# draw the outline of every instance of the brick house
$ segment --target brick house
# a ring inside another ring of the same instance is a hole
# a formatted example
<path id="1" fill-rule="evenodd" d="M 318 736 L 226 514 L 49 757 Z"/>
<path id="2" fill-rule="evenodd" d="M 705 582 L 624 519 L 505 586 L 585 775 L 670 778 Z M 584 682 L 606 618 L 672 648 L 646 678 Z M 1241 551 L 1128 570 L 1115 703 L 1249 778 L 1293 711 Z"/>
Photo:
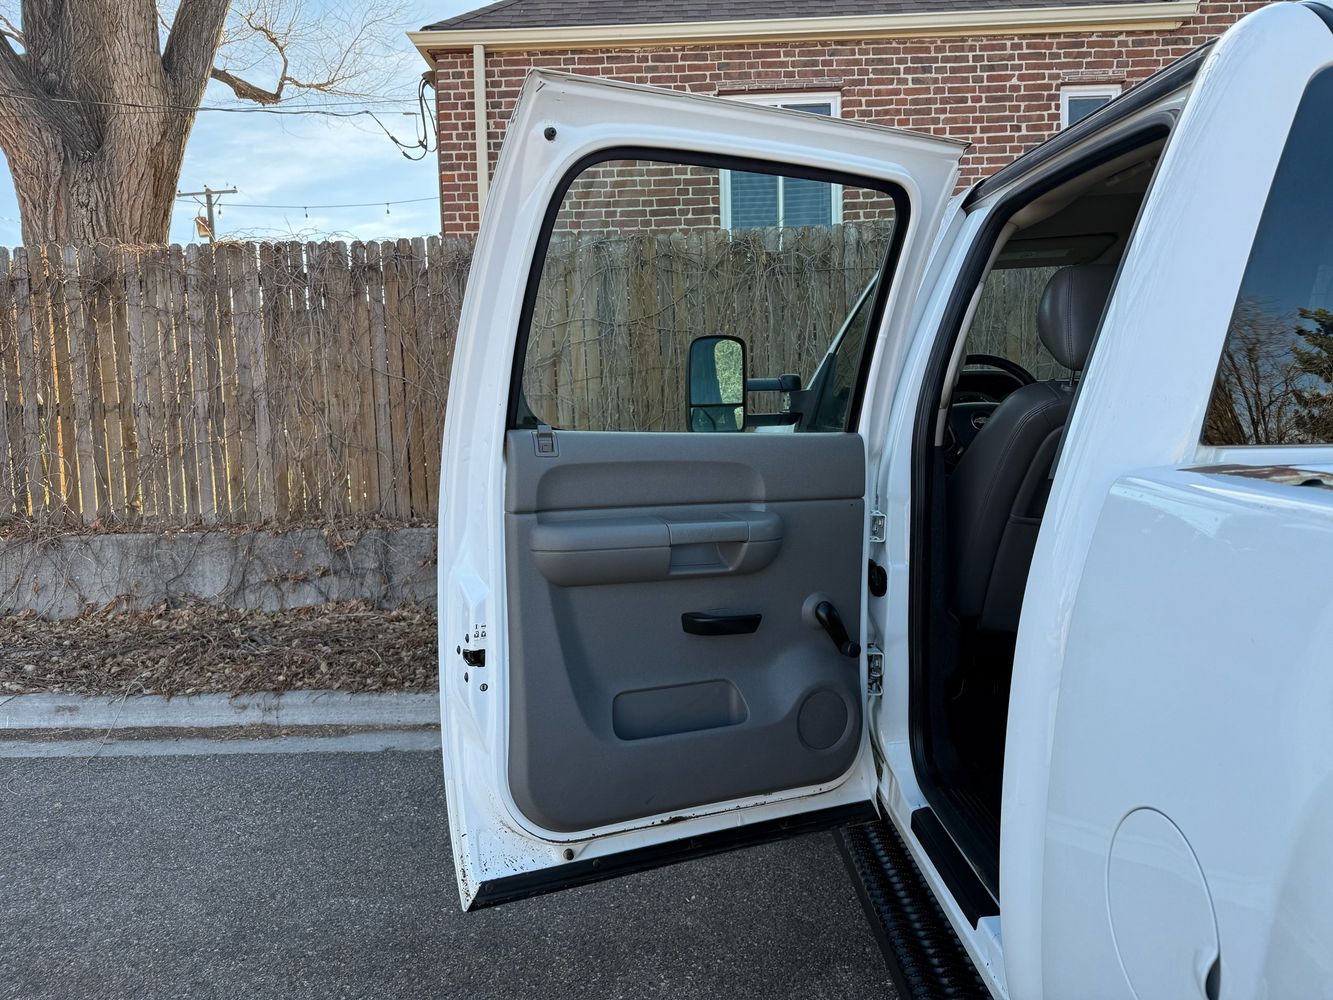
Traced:
<path id="1" fill-rule="evenodd" d="M 963 164 L 962 184 L 969 184 L 1218 33 L 1263 2 L 1214 0 L 824 0 L 817 16 L 785 17 L 788 8 L 752 0 L 503 0 L 427 27 L 409 37 L 431 66 L 438 115 L 441 222 L 444 233 L 474 233 L 510 111 L 526 74 L 532 67 L 546 67 L 765 103 L 967 139 L 973 144 Z M 689 208 L 709 212 L 723 226 L 801 225 L 841 218 L 842 206 L 817 204 L 794 189 L 777 203 L 797 207 L 776 218 L 768 192 L 749 192 L 741 175 L 725 191 Z M 703 197 L 700 192 L 681 190 L 680 198 Z"/>

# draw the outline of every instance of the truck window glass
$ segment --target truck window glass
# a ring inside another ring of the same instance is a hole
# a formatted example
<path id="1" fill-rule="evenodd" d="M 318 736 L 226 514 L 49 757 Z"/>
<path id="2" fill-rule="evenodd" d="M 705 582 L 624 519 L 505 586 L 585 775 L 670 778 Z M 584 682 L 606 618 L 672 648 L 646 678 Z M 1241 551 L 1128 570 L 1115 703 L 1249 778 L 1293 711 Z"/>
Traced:
<path id="1" fill-rule="evenodd" d="M 820 371 L 816 373 L 818 381 L 810 387 L 815 399 L 801 423 L 801 429 L 808 431 L 840 431 L 845 429 L 850 399 L 855 389 L 859 366 L 870 329 L 870 322 L 875 313 L 877 282 L 873 282 L 864 292 L 826 358 Z"/>
<path id="2" fill-rule="evenodd" d="M 1300 105 L 1268 197 L 1234 309 L 1202 433 L 1203 443 L 1211 445 L 1296 445 L 1333 443 L 1333 189 L 1328 172 L 1333 152 L 1333 70 L 1324 70 L 1311 81 Z"/>
<path id="3" fill-rule="evenodd" d="M 812 396 L 803 392 L 868 284 L 880 276 L 892 252 L 900 192 L 860 187 L 841 177 L 824 180 L 793 167 L 778 192 L 820 186 L 839 203 L 838 221 L 796 226 L 736 227 L 732 190 L 733 228 L 724 227 L 722 194 L 735 170 L 712 166 L 628 158 L 593 162 L 574 177 L 563 194 L 544 252 L 524 353 L 518 422 L 576 431 L 688 431 L 687 364 L 692 340 L 707 336 L 733 336 L 745 342 L 747 392 L 746 429 L 845 430 L 866 341 L 864 333 L 846 339 L 838 360 L 842 392 L 822 395 L 818 422 L 790 409 Z M 746 162 L 747 177 L 772 168 Z M 866 306 L 864 324 L 871 326 L 877 302 Z"/>
<path id="4" fill-rule="evenodd" d="M 1036 318 L 1040 300 L 1050 278 L 1060 267 L 1044 265 L 1030 267 L 998 266 L 991 270 L 983 285 L 976 312 L 967 334 L 966 354 L 996 356 L 1015 362 L 1039 380 L 1068 379 L 1071 373 L 1054 359 L 1043 345 L 1037 331 Z"/>

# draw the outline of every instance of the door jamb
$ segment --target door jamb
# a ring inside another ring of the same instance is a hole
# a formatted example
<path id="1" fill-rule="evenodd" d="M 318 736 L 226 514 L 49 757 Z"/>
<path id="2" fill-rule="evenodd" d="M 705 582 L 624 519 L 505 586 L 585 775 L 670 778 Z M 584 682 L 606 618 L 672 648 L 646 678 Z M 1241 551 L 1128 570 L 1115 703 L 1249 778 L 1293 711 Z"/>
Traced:
<path id="1" fill-rule="evenodd" d="M 936 418 L 944 390 L 944 378 L 970 302 L 1005 226 L 1014 214 L 1033 200 L 1100 164 L 1170 136 L 1178 113 L 1164 109 L 1066 160 L 1039 172 L 1031 181 L 1005 194 L 994 206 L 964 258 L 932 346 L 918 398 L 912 434 L 909 593 L 909 742 L 914 773 L 926 802 L 981 877 L 990 892 L 998 898 L 998 846 L 972 829 L 955 804 L 936 762 L 935 749 L 943 735 L 932 732 L 930 713 L 930 640 L 933 632 L 932 567 L 935 533 L 930 529 L 934 507 L 933 459 Z"/>

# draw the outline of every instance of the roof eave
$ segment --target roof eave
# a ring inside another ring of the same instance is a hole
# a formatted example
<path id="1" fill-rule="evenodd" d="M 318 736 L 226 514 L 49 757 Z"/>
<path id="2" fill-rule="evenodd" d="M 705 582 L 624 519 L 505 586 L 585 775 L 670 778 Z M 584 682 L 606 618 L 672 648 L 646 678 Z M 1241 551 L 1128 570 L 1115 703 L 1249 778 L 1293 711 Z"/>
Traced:
<path id="1" fill-rule="evenodd" d="M 434 52 L 470 49 L 478 45 L 495 50 L 524 50 L 637 47 L 748 42 L 875 39 L 900 37 L 1051 33 L 1083 33 L 1104 30 L 1127 31 L 1171 31 L 1198 13 L 1198 0 L 1158 0 L 1139 3 L 1107 3 L 1034 8 L 952 10 L 856 16 L 785 18 L 690 22 L 535 27 L 531 28 L 463 28 L 409 32 L 408 38 L 429 64 Z"/>

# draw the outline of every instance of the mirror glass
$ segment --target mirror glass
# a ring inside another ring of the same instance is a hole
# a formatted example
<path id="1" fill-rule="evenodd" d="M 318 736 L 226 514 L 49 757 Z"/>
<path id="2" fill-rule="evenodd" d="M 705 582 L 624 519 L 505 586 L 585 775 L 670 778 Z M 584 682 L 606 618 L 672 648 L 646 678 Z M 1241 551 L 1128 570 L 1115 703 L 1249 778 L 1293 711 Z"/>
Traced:
<path id="1" fill-rule="evenodd" d="M 693 432 L 737 432 L 745 429 L 745 345 L 739 338 L 725 336 L 708 336 L 695 339 L 690 346 L 688 379 L 689 393 L 689 426 Z"/>

